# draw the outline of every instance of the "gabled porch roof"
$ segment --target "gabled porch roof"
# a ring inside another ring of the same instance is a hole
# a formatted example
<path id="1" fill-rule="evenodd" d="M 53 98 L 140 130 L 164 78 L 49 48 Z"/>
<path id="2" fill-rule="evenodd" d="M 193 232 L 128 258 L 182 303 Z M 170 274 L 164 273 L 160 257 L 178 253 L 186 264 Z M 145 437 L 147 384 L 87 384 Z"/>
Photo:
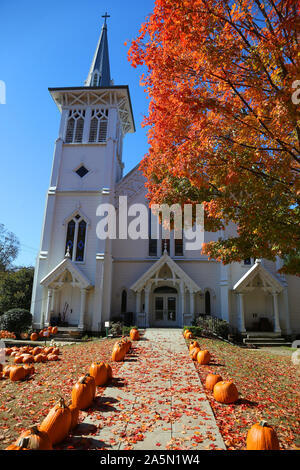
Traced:
<path id="1" fill-rule="evenodd" d="M 167 265 L 171 271 L 172 275 L 171 280 L 175 282 L 182 281 L 188 289 L 192 292 L 197 292 L 201 291 L 201 289 L 182 268 L 179 267 L 178 264 L 171 259 L 166 250 L 165 250 L 161 258 L 150 267 L 131 287 L 131 291 L 132 290 L 136 292 L 141 291 L 146 285 L 149 281 L 153 281 L 158 280 L 158 275 L 161 268 L 165 265 Z"/>
<path id="2" fill-rule="evenodd" d="M 72 284 L 75 286 L 86 289 L 92 287 L 92 285 L 88 278 L 84 275 L 80 269 L 70 259 L 66 257 L 40 281 L 40 284 L 46 287 L 50 287 L 53 284 L 55 284 L 54 287 L 60 287 L 60 285 L 63 285 L 63 281 L 60 279 L 63 274 L 67 272 L 71 273 L 72 279 Z"/>
<path id="3" fill-rule="evenodd" d="M 233 290 L 237 292 L 245 292 L 250 291 L 257 287 L 254 283 L 256 277 L 258 274 L 262 282 L 262 289 L 271 293 L 280 293 L 284 288 L 283 284 L 272 274 L 268 270 L 262 266 L 261 262 L 258 258 L 255 263 L 235 285 L 234 284 Z"/>

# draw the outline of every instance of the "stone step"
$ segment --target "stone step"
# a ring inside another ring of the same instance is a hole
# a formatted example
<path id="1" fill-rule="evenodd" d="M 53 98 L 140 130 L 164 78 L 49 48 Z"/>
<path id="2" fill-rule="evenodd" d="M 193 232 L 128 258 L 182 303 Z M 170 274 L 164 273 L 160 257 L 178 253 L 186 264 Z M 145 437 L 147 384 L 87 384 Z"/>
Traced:
<path id="1" fill-rule="evenodd" d="M 277 342 L 279 343 L 286 342 L 285 338 L 280 337 L 282 338 L 263 337 L 253 337 L 249 338 L 244 338 L 243 341 L 245 343 L 249 343 L 258 342 L 262 343 L 267 342 L 272 342 L 276 343 Z"/>

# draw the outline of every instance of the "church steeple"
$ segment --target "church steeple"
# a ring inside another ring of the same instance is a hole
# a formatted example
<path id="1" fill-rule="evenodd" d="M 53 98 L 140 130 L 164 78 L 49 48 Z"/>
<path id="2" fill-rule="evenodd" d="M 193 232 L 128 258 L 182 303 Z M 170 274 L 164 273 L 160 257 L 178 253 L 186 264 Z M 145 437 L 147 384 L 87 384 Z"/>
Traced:
<path id="1" fill-rule="evenodd" d="M 101 33 L 94 56 L 88 76 L 87 80 L 85 82 L 85 86 L 90 87 L 107 87 L 111 86 L 111 80 L 109 58 L 108 46 L 107 29 L 107 24 L 106 20 L 111 16 L 106 13 L 102 17 L 104 18 L 104 22 Z"/>

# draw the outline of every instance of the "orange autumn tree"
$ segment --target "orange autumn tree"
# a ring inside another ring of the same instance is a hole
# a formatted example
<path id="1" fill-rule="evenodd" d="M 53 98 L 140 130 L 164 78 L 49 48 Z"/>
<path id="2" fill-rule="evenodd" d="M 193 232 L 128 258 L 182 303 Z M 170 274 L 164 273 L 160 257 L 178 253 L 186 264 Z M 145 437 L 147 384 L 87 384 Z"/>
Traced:
<path id="1" fill-rule="evenodd" d="M 143 123 L 149 127 L 148 133 L 150 149 L 140 165 L 147 179 L 148 195 L 151 203 L 204 203 L 206 231 L 224 230 L 231 221 L 237 226 L 236 233 L 205 245 L 202 250 L 211 257 L 226 263 L 251 257 L 275 259 L 278 254 L 285 261 L 281 271 L 300 275 L 300 213 L 299 209 L 300 195 L 300 94 L 296 87 L 300 85 L 300 41 L 299 2 L 294 0 L 156 0 L 153 12 L 142 26 L 138 38 L 130 44 L 129 59 L 133 66 L 145 65 L 147 70 L 141 81 L 150 98 L 149 113 Z"/>

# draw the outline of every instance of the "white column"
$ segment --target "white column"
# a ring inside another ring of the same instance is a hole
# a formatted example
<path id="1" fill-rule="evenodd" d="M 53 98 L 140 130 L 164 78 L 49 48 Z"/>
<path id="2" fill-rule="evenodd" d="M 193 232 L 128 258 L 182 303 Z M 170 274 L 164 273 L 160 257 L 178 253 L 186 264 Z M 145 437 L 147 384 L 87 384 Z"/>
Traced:
<path id="1" fill-rule="evenodd" d="M 181 308 L 181 324 L 180 326 L 184 327 L 184 322 L 185 304 L 185 293 L 184 284 L 182 280 L 180 283 L 180 290 Z"/>
<path id="2" fill-rule="evenodd" d="M 244 293 L 239 293 L 240 312 L 240 331 L 243 332 L 241 333 L 246 332 L 245 325 L 245 320 L 244 303 Z"/>
<path id="3" fill-rule="evenodd" d="M 57 290 L 55 287 L 52 291 L 51 303 L 50 310 L 50 317 L 55 311 L 55 306 L 56 294 Z"/>
<path id="4" fill-rule="evenodd" d="M 146 327 L 150 326 L 149 325 L 150 306 L 150 292 L 151 288 L 150 286 L 146 286 L 145 289 L 145 317 Z"/>
<path id="5" fill-rule="evenodd" d="M 86 300 L 86 295 L 87 291 L 85 288 L 81 288 L 83 289 L 80 289 L 81 293 L 81 299 L 80 314 L 80 318 L 78 328 L 83 330 L 85 327 L 84 321 L 85 319 Z"/>
<path id="6" fill-rule="evenodd" d="M 137 314 L 140 313 L 141 305 L 141 293 L 139 290 L 136 294 L 136 312 Z"/>
<path id="7" fill-rule="evenodd" d="M 194 317 L 195 304 L 194 299 L 195 301 L 195 295 L 193 291 L 190 291 L 190 314 Z"/>
<path id="8" fill-rule="evenodd" d="M 278 298 L 278 293 L 274 292 L 272 294 L 273 298 L 274 314 L 274 332 L 279 333 L 281 333 L 280 322 L 279 317 Z"/>
<path id="9" fill-rule="evenodd" d="M 45 326 L 49 326 L 50 322 L 51 310 L 51 306 L 52 300 L 53 290 L 49 288 L 48 290 L 47 303 L 46 309 L 45 322 Z"/>
<path id="10" fill-rule="evenodd" d="M 291 329 L 290 315 L 289 304 L 288 293 L 288 289 L 286 286 L 283 291 L 283 302 L 284 306 L 285 322 L 285 326 L 286 332 L 288 335 L 291 334 L 292 330 Z"/>

